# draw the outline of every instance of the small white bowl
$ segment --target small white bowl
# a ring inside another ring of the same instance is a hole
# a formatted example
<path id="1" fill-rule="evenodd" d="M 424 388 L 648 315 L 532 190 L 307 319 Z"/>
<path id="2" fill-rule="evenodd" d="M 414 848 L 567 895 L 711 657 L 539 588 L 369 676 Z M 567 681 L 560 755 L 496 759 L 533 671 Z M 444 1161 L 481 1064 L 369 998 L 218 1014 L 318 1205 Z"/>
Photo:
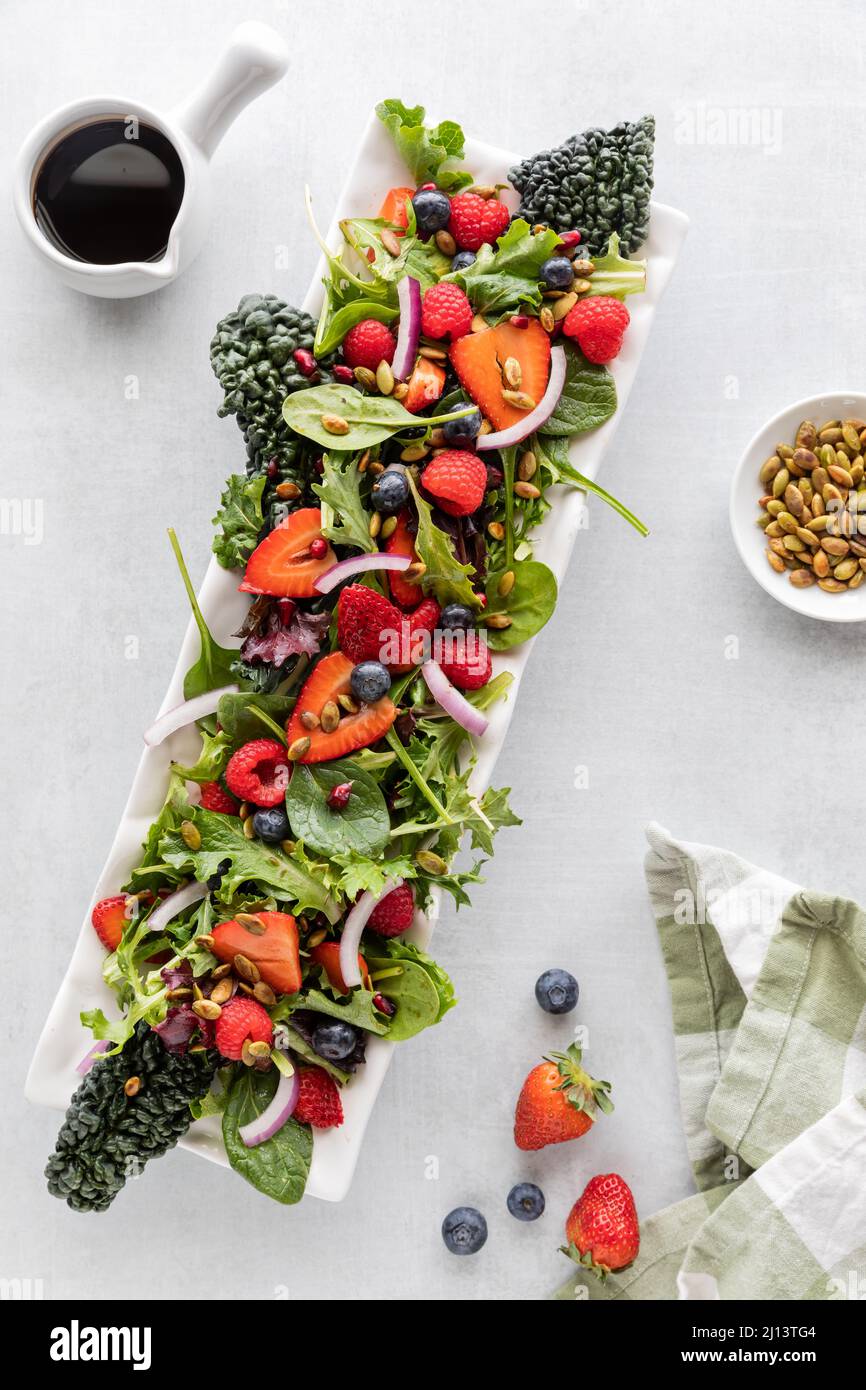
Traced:
<path id="1" fill-rule="evenodd" d="M 812 419 L 817 426 L 827 419 L 853 417 L 866 418 L 866 394 L 853 393 L 829 393 L 805 399 L 786 407 L 766 423 L 752 438 L 746 448 L 732 479 L 729 516 L 734 541 L 743 563 L 760 586 L 785 606 L 809 617 L 832 622 L 866 622 L 866 583 L 851 592 L 833 594 L 825 592 L 816 585 L 801 590 L 790 583 L 786 574 L 776 573 L 766 559 L 766 541 L 757 523 L 759 515 L 758 501 L 763 492 L 758 473 L 764 461 L 773 454 L 777 443 L 793 443 L 798 426 L 804 419 Z"/>

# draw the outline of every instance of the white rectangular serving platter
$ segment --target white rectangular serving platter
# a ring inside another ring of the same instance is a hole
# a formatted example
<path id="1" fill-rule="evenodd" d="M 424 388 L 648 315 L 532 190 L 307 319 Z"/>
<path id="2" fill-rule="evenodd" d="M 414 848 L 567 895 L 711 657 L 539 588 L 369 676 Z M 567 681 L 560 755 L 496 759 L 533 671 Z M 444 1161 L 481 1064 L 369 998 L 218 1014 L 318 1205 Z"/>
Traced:
<path id="1" fill-rule="evenodd" d="M 70 963 L 43 1030 L 27 1079 L 26 1096 L 34 1103 L 64 1110 L 80 1080 L 75 1069 L 89 1045 L 89 1035 L 80 1022 L 80 1011 L 99 1006 L 113 1017 L 117 1006 L 101 975 L 104 953 L 89 922 L 93 903 L 118 891 L 139 859 L 141 843 L 164 801 L 169 761 L 194 762 L 200 740 L 193 729 L 179 731 L 160 746 L 143 752 L 116 836 L 87 911 Z M 595 478 L 626 403 L 648 337 L 654 313 L 672 273 L 689 224 L 685 214 L 653 202 L 650 236 L 641 254 L 649 259 L 647 293 L 628 298 L 631 321 L 623 349 L 612 367 L 618 394 L 618 411 L 604 426 L 575 440 L 570 451 L 573 462 L 587 478 Z M 346 1122 L 340 1128 L 316 1133 L 307 1195 L 330 1201 L 342 1201 L 350 1187 L 365 1131 L 395 1045 L 374 1037 L 367 1046 L 366 1063 L 342 1094 Z M 338 216 L 373 215 L 388 188 L 406 183 L 406 171 L 380 121 L 371 116 L 326 239 L 334 247 L 340 243 Z M 562 583 L 586 504 L 582 493 L 557 488 L 560 494 L 539 532 L 534 550 Z M 514 677 L 507 699 L 492 708 L 489 728 L 479 746 L 474 779 L 478 792 L 488 785 L 510 721 L 519 685 L 533 642 L 529 641 L 518 649 L 494 656 L 494 672 L 508 669 Z M 218 642 L 229 644 L 247 609 L 248 599 L 237 592 L 237 577 L 211 560 L 200 594 L 201 608 Z M 480 184 L 503 183 L 516 156 L 483 143 L 467 141 L 465 163 Z M 227 1167 L 217 1116 L 194 1123 L 180 1145 Z M 191 620 L 160 713 L 182 702 L 183 676 L 198 654 L 198 633 Z M 323 260 L 302 306 L 315 316 L 321 307 Z M 430 938 L 439 910 L 438 899 L 427 918 L 417 921 L 412 936 L 422 947 Z M 503 194 L 516 207 L 516 195 Z"/>

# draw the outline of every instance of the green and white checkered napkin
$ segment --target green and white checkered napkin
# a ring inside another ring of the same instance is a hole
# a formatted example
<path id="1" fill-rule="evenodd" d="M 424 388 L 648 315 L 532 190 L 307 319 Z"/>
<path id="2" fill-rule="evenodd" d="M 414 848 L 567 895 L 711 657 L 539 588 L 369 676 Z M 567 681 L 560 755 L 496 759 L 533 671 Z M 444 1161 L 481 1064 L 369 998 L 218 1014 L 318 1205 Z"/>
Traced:
<path id="1" fill-rule="evenodd" d="M 649 826 L 646 873 L 670 985 L 683 1119 L 697 1194 L 641 1222 L 641 1251 L 633 1266 L 602 1283 L 580 1271 L 558 1292 L 557 1298 L 812 1300 L 866 1297 L 866 912 L 850 901 L 810 892 L 714 847 L 675 841 L 658 825 Z"/>

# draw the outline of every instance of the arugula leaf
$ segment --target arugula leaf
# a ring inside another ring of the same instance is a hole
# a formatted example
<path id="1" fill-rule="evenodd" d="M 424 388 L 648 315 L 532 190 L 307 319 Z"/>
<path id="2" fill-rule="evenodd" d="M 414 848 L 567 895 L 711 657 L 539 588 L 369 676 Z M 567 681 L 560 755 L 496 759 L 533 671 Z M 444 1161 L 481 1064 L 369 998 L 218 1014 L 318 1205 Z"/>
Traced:
<path id="1" fill-rule="evenodd" d="M 284 419 L 289 428 L 327 449 L 333 447 L 336 438 L 344 451 L 361 451 L 407 429 L 417 430 L 422 421 L 391 396 L 363 395 L 352 386 L 327 383 L 296 392 L 284 399 L 282 410 Z M 338 436 L 325 428 L 322 417 L 328 414 L 338 416 L 348 424 L 348 431 Z M 450 414 L 437 417 L 437 425 L 449 419 L 462 418 L 474 410 L 475 406 L 466 406 Z"/>
<path id="2" fill-rule="evenodd" d="M 237 650 L 222 647 L 214 639 L 202 614 L 174 529 L 169 527 L 168 534 L 187 594 L 201 642 L 201 655 L 185 675 L 183 685 L 184 699 L 188 700 L 206 692 L 236 682 L 232 667 L 237 658 Z"/>
<path id="3" fill-rule="evenodd" d="M 431 507 L 419 492 L 411 472 L 406 473 L 418 512 L 418 530 L 415 542 L 417 554 L 426 567 L 423 578 L 424 588 L 430 587 L 441 606 L 457 601 L 477 611 L 480 607 L 480 601 L 470 582 L 475 569 L 470 565 L 463 565 L 456 559 L 450 538 L 433 521 Z M 449 417 L 436 417 L 437 421 Z"/>
<path id="4" fill-rule="evenodd" d="M 263 525 L 262 496 L 268 479 L 263 475 L 256 477 L 235 474 L 230 476 L 221 497 L 221 504 L 212 524 L 219 528 L 221 534 L 214 536 L 212 549 L 221 565 L 228 569 L 243 569 L 257 544 L 259 533 Z"/>
<path id="5" fill-rule="evenodd" d="M 142 847 L 142 857 L 139 864 L 132 872 L 129 880 L 123 887 L 124 892 L 135 893 L 147 888 L 156 888 L 165 884 L 176 884 L 182 876 L 181 872 L 163 862 L 159 848 L 162 837 L 169 830 L 178 829 L 188 810 L 189 804 L 182 776 L 171 770 L 166 799 L 160 813 L 151 825 Z"/>
<path id="6" fill-rule="evenodd" d="M 604 253 L 601 257 L 593 257 L 594 270 L 591 278 L 589 295 L 608 295 L 622 299 L 628 295 L 645 291 L 646 286 L 647 260 L 627 260 L 619 254 L 620 236 L 614 232 L 610 237 Z"/>
<path id="7" fill-rule="evenodd" d="M 239 1135 L 240 1128 L 262 1114 L 272 1100 L 280 1075 L 275 1067 L 266 1072 L 259 1072 L 252 1068 L 241 1067 L 235 1077 L 223 1117 L 222 1132 L 227 1155 L 232 1167 L 260 1192 L 283 1204 L 296 1204 L 303 1196 L 312 1158 L 312 1133 L 309 1126 L 301 1124 L 292 1117 L 269 1139 L 253 1147 L 247 1147 Z"/>
<path id="8" fill-rule="evenodd" d="M 196 850 L 190 850 L 178 830 L 169 830 L 162 838 L 160 848 L 165 861 L 186 872 L 191 872 L 199 882 L 207 882 L 227 859 L 230 865 L 222 874 L 217 896 L 221 902 L 229 902 L 242 883 L 251 881 L 273 890 L 278 898 L 292 900 L 300 910 L 323 911 L 331 922 L 339 921 L 340 911 L 329 895 L 324 884 L 293 856 L 288 856 L 280 849 L 260 841 L 246 839 L 239 818 L 226 816 L 197 807 L 189 807 L 185 819 L 193 824 L 201 836 L 201 846 Z"/>
<path id="9" fill-rule="evenodd" d="M 352 851 L 372 858 L 378 856 L 388 843 L 390 828 L 390 815 L 383 795 L 375 779 L 351 761 L 334 761 L 312 765 L 296 764 L 286 794 L 286 808 L 294 837 L 328 858 L 336 852 Z M 327 797 L 335 786 L 348 782 L 352 784 L 349 800 L 342 810 L 336 811 L 329 807 Z"/>
<path id="10" fill-rule="evenodd" d="M 398 151 L 406 164 L 416 186 L 432 180 L 446 192 L 452 193 L 474 182 L 470 173 L 445 166 L 464 157 L 464 136 L 461 127 L 452 121 L 444 121 L 431 128 L 424 126 L 425 110 L 423 106 L 408 107 L 398 99 L 387 99 L 377 104 L 376 113 L 393 138 Z"/>
<path id="11" fill-rule="evenodd" d="M 475 311 L 490 316 L 506 314 L 521 306 L 540 308 L 542 301 L 542 292 L 539 283 L 541 265 L 556 252 L 560 239 L 557 233 L 548 228 L 534 234 L 526 220 L 517 217 L 499 239 L 494 247 L 488 244 L 483 245 L 470 266 L 444 276 L 447 281 L 457 283 L 467 294 Z"/>
<path id="12" fill-rule="evenodd" d="M 202 750 L 196 763 L 186 767 L 179 764 L 172 764 L 172 771 L 183 780 L 199 783 L 216 781 L 224 771 L 232 751 L 232 741 L 224 729 L 212 736 L 205 730 L 202 734 Z"/>
<path id="13" fill-rule="evenodd" d="M 365 508 L 361 493 L 361 480 L 364 475 L 359 473 L 357 459 L 350 454 L 339 452 L 324 453 L 322 481 L 313 485 L 313 490 L 335 515 L 333 521 L 323 528 L 323 534 L 335 543 L 356 548 L 368 552 L 376 549 L 376 544 L 369 532 L 369 514 Z"/>
<path id="14" fill-rule="evenodd" d="M 396 286 L 397 281 L 408 275 L 418 280 L 423 292 L 441 279 L 450 271 L 451 260 L 441 252 L 432 238 L 425 242 L 417 237 L 414 210 L 410 202 L 408 221 L 400 241 L 400 254 L 395 257 L 386 249 L 382 240 L 382 231 L 392 225 L 383 219 L 352 218 L 341 221 L 340 228 L 347 242 L 362 259 L 379 282 Z"/>
<path id="15" fill-rule="evenodd" d="M 511 618 L 511 625 L 504 629 L 487 629 L 487 644 L 495 650 L 504 650 L 522 643 L 539 631 L 552 616 L 557 600 L 557 583 L 552 571 L 539 560 L 512 561 L 510 568 L 515 577 L 513 585 L 505 598 L 500 595 L 499 589 L 502 573 L 493 573 L 488 577 L 486 589 L 488 602 L 486 613 L 505 613 Z"/>
<path id="16" fill-rule="evenodd" d="M 570 464 L 568 440 L 563 437 L 543 437 L 537 434 L 533 436 L 532 448 L 541 467 L 542 475 L 547 475 L 548 482 L 542 483 L 542 497 L 548 483 L 560 483 L 567 486 L 573 486 L 598 497 L 633 526 L 643 536 L 649 535 L 649 528 L 626 507 L 623 503 L 593 480 L 587 478 Z"/>
<path id="17" fill-rule="evenodd" d="M 566 342 L 564 346 L 567 360 L 566 379 L 561 396 L 554 411 L 538 432 L 544 436 L 569 436 L 597 428 L 615 413 L 617 406 L 616 386 L 612 376 L 603 365 L 590 363 L 573 343 Z"/>

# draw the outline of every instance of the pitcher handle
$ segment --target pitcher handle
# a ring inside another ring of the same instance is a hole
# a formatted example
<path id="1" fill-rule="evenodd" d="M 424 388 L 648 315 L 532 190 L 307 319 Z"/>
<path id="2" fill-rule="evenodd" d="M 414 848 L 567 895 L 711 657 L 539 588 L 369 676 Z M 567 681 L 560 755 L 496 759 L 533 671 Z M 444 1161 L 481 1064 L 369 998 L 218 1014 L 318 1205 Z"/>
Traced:
<path id="1" fill-rule="evenodd" d="M 279 80 L 287 70 L 289 58 L 288 49 L 282 37 L 270 26 L 253 20 L 237 26 L 212 70 L 184 103 L 173 111 L 173 119 L 190 140 L 210 158 L 230 126 L 247 104 Z"/>

